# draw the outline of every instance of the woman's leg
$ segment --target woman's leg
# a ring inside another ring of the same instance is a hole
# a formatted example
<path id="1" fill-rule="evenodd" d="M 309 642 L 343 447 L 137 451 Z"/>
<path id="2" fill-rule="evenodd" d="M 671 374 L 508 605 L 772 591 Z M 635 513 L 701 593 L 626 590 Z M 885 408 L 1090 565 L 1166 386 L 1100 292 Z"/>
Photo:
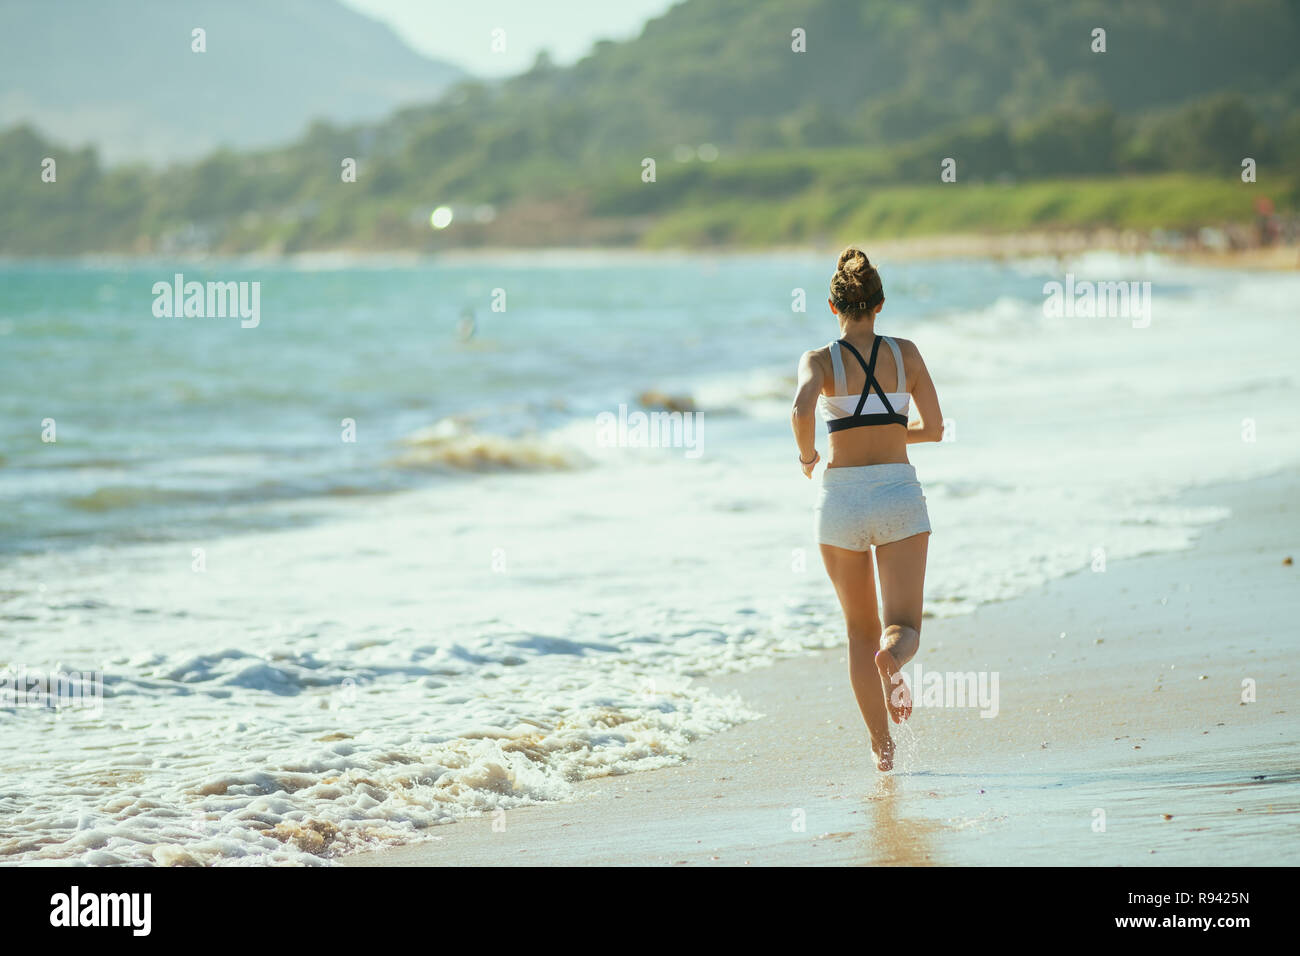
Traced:
<path id="1" fill-rule="evenodd" d="M 925 532 L 875 548 L 879 570 L 885 626 L 875 660 L 890 716 L 896 723 L 909 718 L 912 707 L 911 696 L 902 678 L 901 669 L 918 651 L 923 607 L 923 589 L 929 533 Z"/>
<path id="2" fill-rule="evenodd" d="M 848 636 L 849 675 L 861 714 L 868 727 L 878 768 L 885 771 L 892 767 L 893 747 L 880 679 L 874 659 L 880 645 L 881 627 L 877 606 L 873 561 L 870 550 L 860 552 L 822 544 L 820 548 L 827 571 L 837 593 L 844 615 Z"/>

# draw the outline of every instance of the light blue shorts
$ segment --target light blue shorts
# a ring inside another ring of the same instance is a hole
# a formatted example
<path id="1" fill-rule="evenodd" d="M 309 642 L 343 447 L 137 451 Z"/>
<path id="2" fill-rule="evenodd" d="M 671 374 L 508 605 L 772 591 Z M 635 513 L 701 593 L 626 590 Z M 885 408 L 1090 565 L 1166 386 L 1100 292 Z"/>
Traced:
<path id="1" fill-rule="evenodd" d="M 886 544 L 931 531 L 925 497 L 913 466 L 907 462 L 864 466 L 825 468 L 814 514 L 815 536 L 819 543 L 856 551 L 867 551 L 870 546 Z"/>

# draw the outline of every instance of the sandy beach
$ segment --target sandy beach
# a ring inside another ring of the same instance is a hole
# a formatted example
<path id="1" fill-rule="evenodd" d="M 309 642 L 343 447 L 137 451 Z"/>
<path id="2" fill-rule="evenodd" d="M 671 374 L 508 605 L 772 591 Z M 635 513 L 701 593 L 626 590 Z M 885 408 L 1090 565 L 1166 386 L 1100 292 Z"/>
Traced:
<path id="1" fill-rule="evenodd" d="M 949 260 L 900 264 L 889 274 L 898 299 L 889 327 L 921 343 L 944 400 L 945 441 L 911 450 L 932 520 L 923 651 L 907 670 L 920 706 L 900 737 L 899 773 L 878 779 L 845 674 L 841 615 L 820 563 L 810 521 L 817 490 L 795 467 L 788 438 L 793 358 L 833 333 L 826 314 L 791 312 L 790 291 L 823 283 L 825 261 L 813 255 L 369 269 L 263 268 L 265 323 L 196 319 L 163 363 L 136 309 L 151 287 L 152 268 L 10 267 L 7 282 L 68 317 L 63 325 L 21 323 L 19 305 L 0 315 L 11 435 L 0 476 L 0 614 L 13 695 L 0 864 L 330 865 L 386 846 L 385 860 L 767 863 L 785 860 L 1250 862 L 1264 844 L 1288 854 L 1295 759 L 1285 713 L 1287 628 L 1292 485 L 1267 477 L 1296 471 L 1294 276 L 1189 268 L 1164 259 L 1095 253 L 1069 260 Z M 1070 278 L 1150 283 L 1139 315 L 1056 316 L 1045 309 L 1044 286 Z M 100 381 L 71 361 L 52 374 L 40 362 L 69 343 L 122 374 Z M 510 288 L 510 312 L 475 309 L 471 340 L 457 338 L 462 308 L 500 285 Z M 694 410 L 650 436 L 622 427 L 634 412 L 670 406 Z M 48 389 L 61 394 L 57 442 L 38 442 L 20 423 L 43 420 Z M 69 673 L 88 691 L 66 704 L 34 676 Z M 1245 679 L 1256 681 L 1257 703 L 1239 704 Z"/>
<path id="2" fill-rule="evenodd" d="M 1239 248 L 1213 248 L 1187 241 L 1179 243 L 1137 229 L 1064 229 L 1032 230 L 1005 233 L 977 232 L 924 235 L 897 238 L 861 237 L 854 240 L 870 248 L 881 261 L 912 262 L 942 259 L 976 259 L 1015 260 L 1047 257 L 1069 259 L 1092 253 L 1114 253 L 1131 256 L 1155 254 L 1177 263 L 1223 269 L 1282 272 L 1300 271 L 1300 245 L 1283 243 L 1268 246 L 1252 245 Z M 660 259 L 674 261 L 761 255 L 805 255 L 810 247 L 774 245 L 763 249 L 687 248 L 644 249 L 635 246 L 605 244 L 596 246 L 552 246 L 542 249 L 522 247 L 452 248 L 433 254 L 404 251 L 378 252 L 359 248 L 275 256 L 252 255 L 239 258 L 252 262 L 287 262 L 310 268 L 346 265 L 388 267 L 395 263 L 416 264 L 434 260 L 447 263 L 550 263 L 560 265 Z M 841 246 L 832 243 L 822 250 L 833 256 Z"/>
<path id="3" fill-rule="evenodd" d="M 1035 865 L 1250 865 L 1299 863 L 1300 733 L 1294 710 L 1300 683 L 1294 620 L 1296 581 L 1297 476 L 1279 475 L 1244 483 L 1198 489 L 1185 496 L 1185 505 L 1227 505 L 1233 517 L 1206 528 L 1192 550 L 1131 559 L 1057 580 L 1019 599 L 988 605 L 969 615 L 927 622 L 918 659 L 925 670 L 998 672 L 997 716 L 982 718 L 977 707 L 921 707 L 899 732 L 899 768 L 888 776 L 875 772 L 845 674 L 845 653 L 837 649 L 706 682 L 713 691 L 735 694 L 764 716 L 695 743 L 682 763 L 668 768 L 580 782 L 571 801 L 476 816 L 430 830 L 428 842 L 343 857 L 342 864 L 369 866 L 589 864 L 616 865 L 990 864 Z M 1254 681 L 1254 702 L 1243 703 L 1243 682 Z"/>

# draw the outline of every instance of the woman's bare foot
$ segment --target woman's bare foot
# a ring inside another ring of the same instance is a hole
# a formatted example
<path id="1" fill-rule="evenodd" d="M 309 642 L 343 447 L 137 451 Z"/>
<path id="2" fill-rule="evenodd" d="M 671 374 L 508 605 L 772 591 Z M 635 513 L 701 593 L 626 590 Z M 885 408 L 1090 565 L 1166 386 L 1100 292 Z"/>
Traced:
<path id="1" fill-rule="evenodd" d="M 882 772 L 886 772 L 892 770 L 895 751 L 895 745 L 891 737 L 886 737 L 882 744 L 878 745 L 876 740 L 872 738 L 871 745 L 877 769 Z"/>
<path id="2" fill-rule="evenodd" d="M 902 673 L 890 651 L 882 649 L 876 653 L 874 658 L 880 675 L 886 706 L 892 720 L 897 723 L 907 720 L 912 712 L 912 698 Z"/>

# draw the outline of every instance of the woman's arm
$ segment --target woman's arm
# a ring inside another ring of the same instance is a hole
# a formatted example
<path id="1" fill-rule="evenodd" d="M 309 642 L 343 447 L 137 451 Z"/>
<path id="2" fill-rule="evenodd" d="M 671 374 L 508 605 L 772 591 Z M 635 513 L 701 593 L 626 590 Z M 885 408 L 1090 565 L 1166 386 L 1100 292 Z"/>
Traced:
<path id="1" fill-rule="evenodd" d="M 909 381 L 914 384 L 910 390 L 919 420 L 910 422 L 908 426 L 907 443 L 937 442 L 942 439 L 944 430 L 943 419 L 936 390 L 925 363 L 915 345 L 911 345 L 918 368 L 914 375 L 909 375 Z"/>
<path id="2" fill-rule="evenodd" d="M 813 357 L 813 352 L 807 352 L 801 357 L 798 368 L 797 386 L 792 413 L 792 427 L 799 452 L 799 457 L 804 474 L 810 478 L 818 457 L 815 446 L 816 424 L 816 404 L 822 388 L 823 375 L 820 367 Z"/>

